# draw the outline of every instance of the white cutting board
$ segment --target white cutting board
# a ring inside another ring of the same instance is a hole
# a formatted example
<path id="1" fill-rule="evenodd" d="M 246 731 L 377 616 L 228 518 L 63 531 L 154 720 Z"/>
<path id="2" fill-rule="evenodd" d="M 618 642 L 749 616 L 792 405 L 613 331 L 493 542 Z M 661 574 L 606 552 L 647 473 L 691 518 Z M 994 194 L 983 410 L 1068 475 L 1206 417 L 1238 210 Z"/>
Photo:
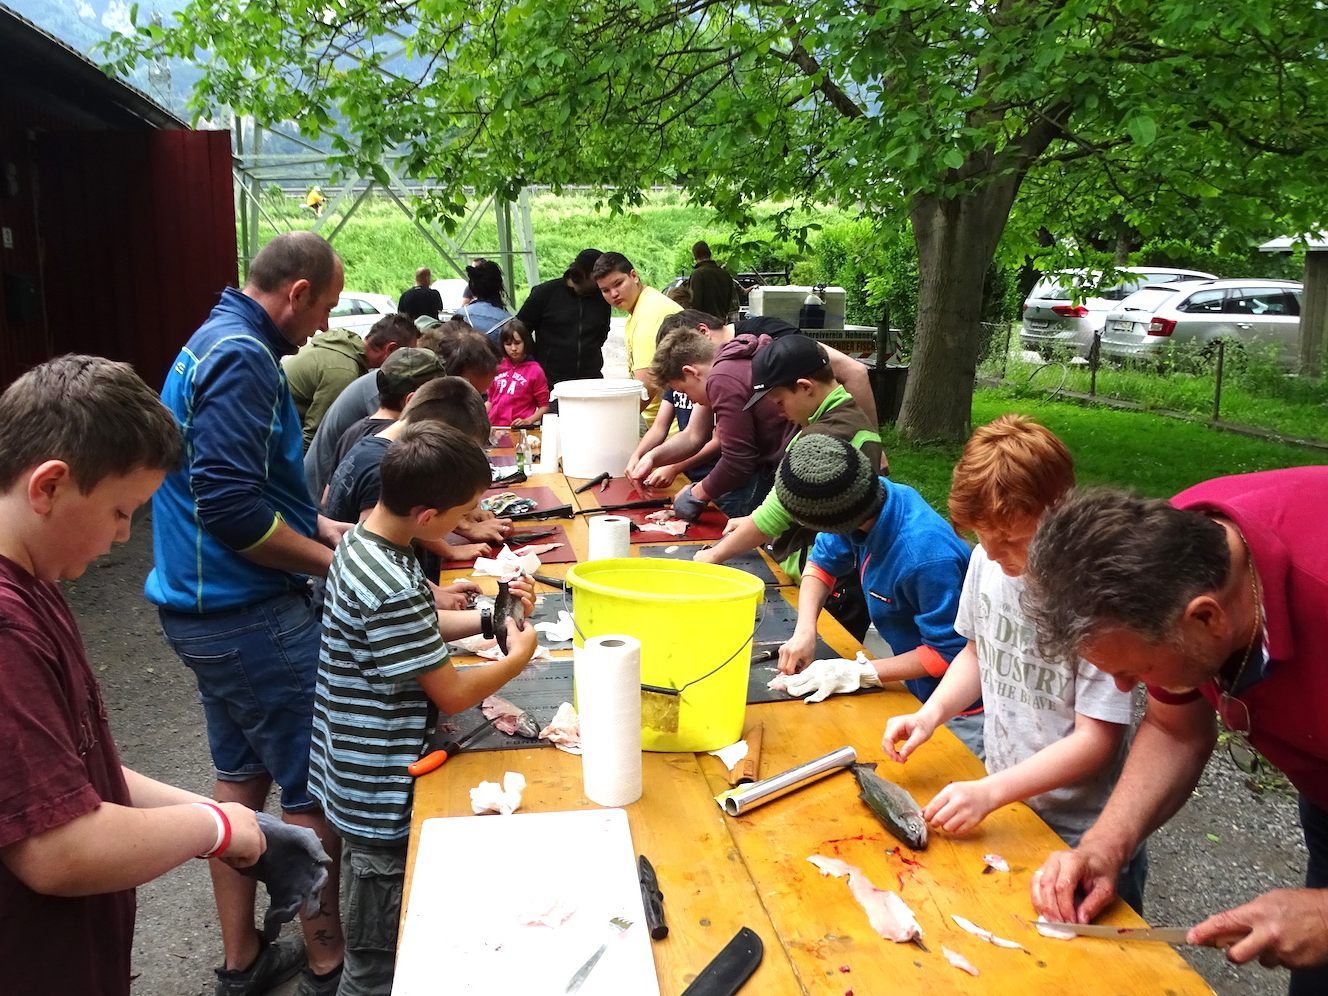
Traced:
<path id="1" fill-rule="evenodd" d="M 398 951 L 393 996 L 518 993 L 522 996 L 559 996 L 580 967 L 606 939 L 609 947 L 578 992 L 579 996 L 657 994 L 659 990 L 641 898 L 634 851 L 625 812 L 618 808 L 581 811 L 430 819 L 424 822 L 411 886 L 409 907 Z M 633 922 L 626 932 L 613 931 L 608 921 L 617 915 Z M 525 922 L 554 908 L 553 927 Z M 571 914 L 558 925 L 558 913 Z"/>

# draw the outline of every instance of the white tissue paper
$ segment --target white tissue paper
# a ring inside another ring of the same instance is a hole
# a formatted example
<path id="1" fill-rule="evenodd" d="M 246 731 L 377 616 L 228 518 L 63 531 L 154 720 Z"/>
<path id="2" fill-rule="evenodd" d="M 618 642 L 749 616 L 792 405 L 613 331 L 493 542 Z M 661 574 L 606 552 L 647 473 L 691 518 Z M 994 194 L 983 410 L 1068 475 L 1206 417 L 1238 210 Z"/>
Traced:
<path id="1" fill-rule="evenodd" d="M 473 811 L 477 815 L 492 812 L 509 816 L 519 808 L 526 783 L 525 777 L 518 772 L 505 772 L 502 786 L 495 782 L 483 781 L 469 792 Z"/>
<path id="2" fill-rule="evenodd" d="M 749 748 L 746 740 L 740 740 L 730 746 L 707 752 L 711 755 L 718 757 L 727 769 L 731 769 L 741 761 L 745 759 L 748 754 Z"/>
<path id="3" fill-rule="evenodd" d="M 481 576 L 489 576 L 510 581 L 521 575 L 531 575 L 539 570 L 541 563 L 537 555 L 528 553 L 523 555 L 517 555 L 505 544 L 495 558 L 477 558 L 474 565 L 473 574 Z"/>
<path id="4" fill-rule="evenodd" d="M 572 754 L 581 754 L 579 717 L 570 702 L 562 702 L 550 722 L 539 734 L 539 739 L 547 740 L 559 749 Z"/>
<path id="5" fill-rule="evenodd" d="M 564 642 L 572 639 L 574 635 L 574 624 L 571 614 L 565 610 L 560 610 L 556 621 L 542 622 L 534 624 L 537 631 L 541 634 L 551 643 Z"/>

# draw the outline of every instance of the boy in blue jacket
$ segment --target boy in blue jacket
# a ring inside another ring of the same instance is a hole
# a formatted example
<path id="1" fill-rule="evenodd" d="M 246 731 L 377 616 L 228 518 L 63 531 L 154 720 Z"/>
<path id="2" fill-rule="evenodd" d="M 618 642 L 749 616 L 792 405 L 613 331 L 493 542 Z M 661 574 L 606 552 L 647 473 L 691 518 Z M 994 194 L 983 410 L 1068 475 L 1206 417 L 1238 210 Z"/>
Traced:
<path id="1" fill-rule="evenodd" d="M 808 701 L 820 701 L 829 695 L 901 680 L 920 701 L 928 698 L 966 641 L 953 628 L 971 550 L 913 488 L 877 476 L 866 457 L 846 440 L 820 435 L 800 437 L 789 449 L 776 473 L 775 490 L 793 521 L 819 532 L 803 573 L 795 632 L 780 650 L 780 672 L 792 676 L 785 684 L 791 694 L 808 696 Z M 817 619 L 837 579 L 853 571 L 859 573 L 873 624 L 895 655 L 875 660 L 810 660 L 815 647 Z M 955 735 L 982 757 L 982 718 L 980 700 L 947 724 Z"/>

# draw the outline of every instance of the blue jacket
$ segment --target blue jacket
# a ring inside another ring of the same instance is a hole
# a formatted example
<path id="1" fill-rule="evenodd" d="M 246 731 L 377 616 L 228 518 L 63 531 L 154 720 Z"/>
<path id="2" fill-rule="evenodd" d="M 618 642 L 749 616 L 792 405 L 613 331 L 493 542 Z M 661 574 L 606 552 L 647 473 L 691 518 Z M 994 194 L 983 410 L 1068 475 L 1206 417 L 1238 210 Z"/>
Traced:
<path id="1" fill-rule="evenodd" d="M 181 351 L 167 377 L 161 396 L 181 426 L 186 450 L 181 467 L 169 474 L 153 498 L 154 567 L 144 588 L 150 602 L 181 612 L 205 613 L 257 604 L 278 593 L 305 586 L 305 577 L 253 564 L 238 553 L 268 538 L 280 520 L 308 537 L 316 534 L 317 514 L 303 479 L 301 424 L 279 359 L 295 350 L 256 301 L 228 287 L 217 306 Z"/>
<path id="2" fill-rule="evenodd" d="M 807 572 L 837 578 L 859 571 L 872 622 L 896 655 L 920 648 L 930 676 L 905 681 L 910 691 L 923 702 L 933 692 L 950 661 L 964 648 L 966 641 L 953 629 L 971 549 L 913 488 L 880 477 L 887 498 L 877 521 L 868 534 L 856 531 L 848 536 L 820 532 L 810 554 Z"/>

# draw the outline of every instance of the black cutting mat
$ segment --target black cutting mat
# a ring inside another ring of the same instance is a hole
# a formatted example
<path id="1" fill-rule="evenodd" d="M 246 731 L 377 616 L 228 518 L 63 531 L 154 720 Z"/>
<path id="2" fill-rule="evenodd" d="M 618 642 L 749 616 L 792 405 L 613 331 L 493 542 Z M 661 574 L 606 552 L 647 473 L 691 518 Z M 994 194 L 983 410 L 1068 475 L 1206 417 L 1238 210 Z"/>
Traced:
<path id="1" fill-rule="evenodd" d="M 774 585 L 779 583 L 769 565 L 757 550 L 751 550 L 725 561 L 725 565 L 741 570 L 760 578 L 766 585 Z M 642 545 L 637 548 L 640 556 L 690 561 L 696 553 L 709 544 L 684 543 L 672 545 Z"/>
<path id="2" fill-rule="evenodd" d="M 499 696 L 528 711 L 541 729 L 549 724 L 561 702 L 572 702 L 572 660 L 534 661 L 498 691 Z M 491 728 L 464 749 L 469 751 L 506 750 L 553 746 L 550 742 L 505 735 Z M 480 707 L 476 706 L 461 713 L 440 718 L 438 727 L 452 737 L 477 728 L 485 720 Z"/>

